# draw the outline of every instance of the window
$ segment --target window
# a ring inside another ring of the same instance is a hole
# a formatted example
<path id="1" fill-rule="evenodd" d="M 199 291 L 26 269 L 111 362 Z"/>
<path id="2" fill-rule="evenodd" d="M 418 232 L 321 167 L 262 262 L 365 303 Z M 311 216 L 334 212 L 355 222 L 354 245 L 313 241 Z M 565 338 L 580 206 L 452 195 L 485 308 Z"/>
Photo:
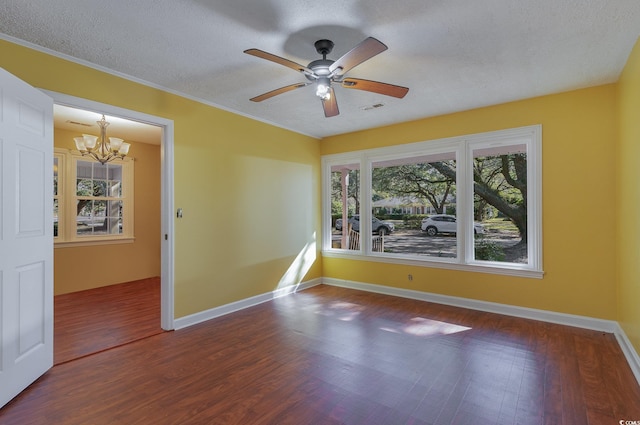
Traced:
<path id="1" fill-rule="evenodd" d="M 60 188 L 59 181 L 59 170 L 64 168 L 62 167 L 64 156 L 59 153 L 54 153 L 53 180 L 53 194 L 54 198 L 53 203 L 53 210 L 54 230 L 53 234 L 55 239 L 59 238 L 58 237 L 58 228 L 59 216 L 59 201 L 60 197 L 59 192 Z"/>
<path id="2" fill-rule="evenodd" d="M 54 156 L 54 239 L 59 246 L 65 243 L 97 243 L 130 241 L 133 237 L 133 161 L 129 157 L 122 161 L 118 160 L 103 164 L 66 150 L 56 149 Z"/>
<path id="3" fill-rule="evenodd" d="M 487 231 L 474 240 L 474 252 L 476 260 L 528 264 L 528 230 L 527 191 L 528 187 L 527 170 L 527 144 L 497 144 L 493 146 L 472 148 L 474 216 L 477 221 L 488 223 Z M 498 235 L 494 239 L 491 235 Z"/>
<path id="4" fill-rule="evenodd" d="M 457 226 L 443 223 L 446 222 L 455 223 L 455 218 L 457 197 L 455 176 L 457 165 L 455 150 L 429 153 L 423 152 L 392 158 L 384 158 L 372 161 L 371 196 L 372 204 L 381 199 L 396 200 L 388 203 L 388 208 L 377 210 L 373 208 L 372 213 L 378 213 L 378 219 L 394 223 L 395 234 L 391 233 L 386 242 L 384 252 L 391 254 L 445 258 L 456 258 L 458 250 L 456 237 L 438 238 L 437 243 L 435 238 L 426 238 L 421 229 L 422 223 L 421 219 L 427 216 L 423 211 L 429 209 L 435 213 L 429 215 L 435 220 L 440 221 L 430 227 L 430 231 L 437 227 L 437 234 L 450 233 L 455 235 Z M 444 166 L 451 171 L 452 175 L 446 175 L 441 171 Z"/>
<path id="5" fill-rule="evenodd" d="M 341 256 L 388 262 L 398 262 L 435 267 L 472 270 L 541 278 L 541 126 L 531 126 L 515 129 L 327 156 L 323 157 L 324 187 L 324 255 Z"/>
<path id="6" fill-rule="evenodd" d="M 359 228 L 360 198 L 360 167 L 359 163 L 345 163 L 341 164 L 334 164 L 330 169 L 331 200 L 330 207 L 330 214 L 333 231 L 331 237 L 331 245 L 333 248 L 350 250 L 360 250 L 359 234 L 356 232 Z"/>

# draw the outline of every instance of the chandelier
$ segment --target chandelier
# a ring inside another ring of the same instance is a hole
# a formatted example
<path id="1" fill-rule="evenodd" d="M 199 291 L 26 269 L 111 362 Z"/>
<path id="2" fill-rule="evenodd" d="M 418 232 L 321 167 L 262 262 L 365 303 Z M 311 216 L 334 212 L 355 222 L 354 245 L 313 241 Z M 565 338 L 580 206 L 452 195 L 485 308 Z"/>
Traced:
<path id="1" fill-rule="evenodd" d="M 106 138 L 106 128 L 110 123 L 106 121 L 105 116 L 102 114 L 102 119 L 96 123 L 100 126 L 100 136 L 96 136 L 84 134 L 82 137 L 75 137 L 74 140 L 77 148 L 83 156 L 88 155 L 103 164 L 108 162 L 117 158 L 122 159 L 127 155 L 130 147 L 130 143 L 125 143 L 123 139 L 112 137 Z"/>

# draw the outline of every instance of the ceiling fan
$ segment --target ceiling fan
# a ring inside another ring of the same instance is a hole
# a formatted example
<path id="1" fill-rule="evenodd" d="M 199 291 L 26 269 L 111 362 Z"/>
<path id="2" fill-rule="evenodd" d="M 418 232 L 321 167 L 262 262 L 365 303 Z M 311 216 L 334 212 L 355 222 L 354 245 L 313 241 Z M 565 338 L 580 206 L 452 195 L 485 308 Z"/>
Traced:
<path id="1" fill-rule="evenodd" d="M 361 63 L 386 50 L 387 46 L 373 37 L 369 37 L 335 61 L 326 58 L 332 50 L 335 43 L 326 39 L 319 40 L 314 43 L 317 53 L 322 55 L 322 59 L 315 60 L 305 66 L 273 54 L 257 49 L 247 49 L 244 53 L 268 60 L 295 70 L 303 74 L 310 81 L 293 84 L 276 89 L 250 99 L 255 102 L 260 102 L 280 94 L 316 83 L 316 95 L 321 99 L 325 116 L 332 117 L 339 114 L 337 102 L 332 84 L 339 84 L 345 88 L 368 91 L 398 98 L 403 98 L 409 90 L 408 88 L 386 83 L 355 78 L 345 78 L 345 74 Z"/>

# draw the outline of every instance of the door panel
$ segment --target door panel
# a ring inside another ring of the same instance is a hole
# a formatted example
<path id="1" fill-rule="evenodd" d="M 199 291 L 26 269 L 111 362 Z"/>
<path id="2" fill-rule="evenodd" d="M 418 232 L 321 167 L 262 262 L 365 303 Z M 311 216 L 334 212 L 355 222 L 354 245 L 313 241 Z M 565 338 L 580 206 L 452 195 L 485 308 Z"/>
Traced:
<path id="1" fill-rule="evenodd" d="M 45 303 L 46 291 L 46 285 L 44 281 L 44 262 L 36 263 L 17 268 L 19 302 L 17 315 L 19 319 L 18 332 L 19 339 L 18 346 L 18 361 L 30 352 L 39 348 L 45 344 L 46 324 L 46 320 L 43 307 Z"/>
<path id="2" fill-rule="evenodd" d="M 41 184 L 45 180 L 44 171 L 45 165 L 43 152 L 23 147 L 19 147 L 15 150 L 17 154 L 16 163 L 17 186 L 16 184 L 17 212 L 16 216 L 17 222 L 17 238 L 44 236 L 45 232 L 45 224 L 43 220 L 46 215 L 44 210 L 45 206 L 43 202 L 45 189 Z"/>
<path id="3" fill-rule="evenodd" d="M 50 368 L 53 364 L 53 122 L 53 102 L 51 98 L 13 76 L 4 70 L 0 69 L 0 216 L 0 408 Z"/>

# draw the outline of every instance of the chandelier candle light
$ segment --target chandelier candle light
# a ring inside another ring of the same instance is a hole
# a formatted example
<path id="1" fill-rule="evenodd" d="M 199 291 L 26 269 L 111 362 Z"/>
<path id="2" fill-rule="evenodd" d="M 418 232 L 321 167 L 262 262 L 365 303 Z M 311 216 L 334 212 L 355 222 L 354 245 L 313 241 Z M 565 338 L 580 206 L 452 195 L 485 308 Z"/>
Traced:
<path id="1" fill-rule="evenodd" d="M 96 123 L 100 126 L 100 136 L 96 136 L 84 134 L 82 137 L 75 137 L 74 140 L 77 148 L 83 156 L 88 155 L 92 157 L 103 164 L 117 158 L 122 159 L 127 155 L 130 147 L 130 143 L 125 143 L 123 139 L 112 137 L 106 138 L 106 128 L 110 123 L 106 121 L 105 116 L 102 114 L 102 119 Z"/>

